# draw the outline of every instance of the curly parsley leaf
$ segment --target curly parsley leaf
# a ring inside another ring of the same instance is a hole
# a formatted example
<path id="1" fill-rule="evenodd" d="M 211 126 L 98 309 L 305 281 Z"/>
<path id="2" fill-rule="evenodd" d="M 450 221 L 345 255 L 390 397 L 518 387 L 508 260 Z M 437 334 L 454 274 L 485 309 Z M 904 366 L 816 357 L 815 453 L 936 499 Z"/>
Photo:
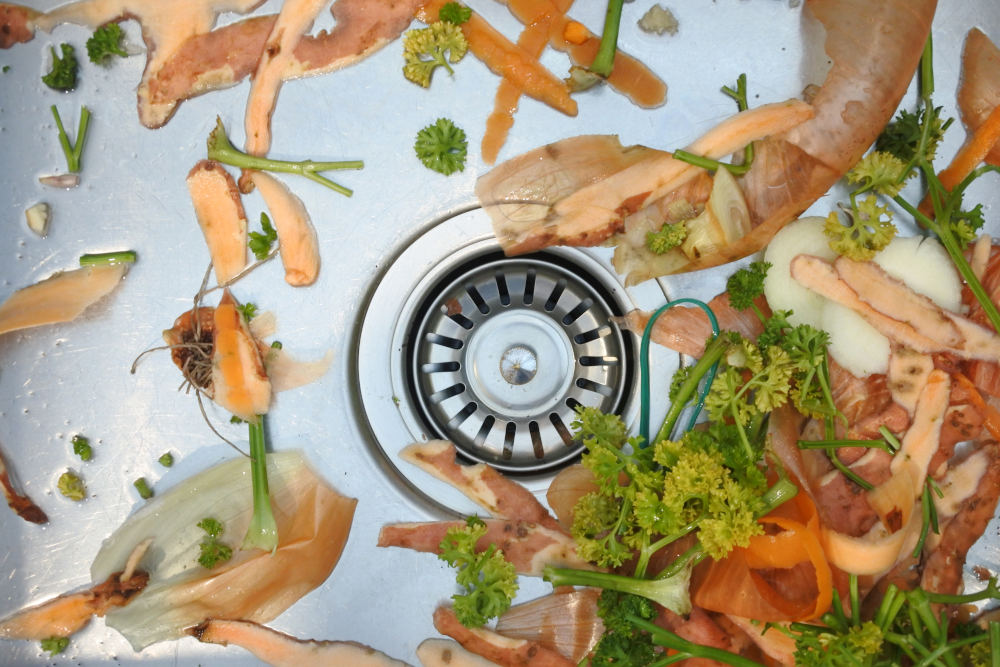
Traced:
<path id="1" fill-rule="evenodd" d="M 435 123 L 424 128 L 418 132 L 414 146 L 416 155 L 426 167 L 445 175 L 464 170 L 468 146 L 465 133 L 448 118 L 439 118 Z"/>

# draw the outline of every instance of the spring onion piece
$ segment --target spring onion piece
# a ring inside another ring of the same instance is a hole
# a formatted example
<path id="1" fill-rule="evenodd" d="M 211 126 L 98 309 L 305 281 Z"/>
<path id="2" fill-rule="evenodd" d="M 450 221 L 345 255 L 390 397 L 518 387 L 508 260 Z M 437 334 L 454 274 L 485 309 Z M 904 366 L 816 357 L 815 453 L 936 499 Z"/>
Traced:
<path id="1" fill-rule="evenodd" d="M 266 461 L 266 437 L 264 431 L 264 415 L 259 415 L 257 422 L 248 422 L 249 434 L 254 513 L 242 544 L 243 549 L 255 548 L 273 552 L 278 546 L 278 531 L 272 508 L 268 485 Z"/>

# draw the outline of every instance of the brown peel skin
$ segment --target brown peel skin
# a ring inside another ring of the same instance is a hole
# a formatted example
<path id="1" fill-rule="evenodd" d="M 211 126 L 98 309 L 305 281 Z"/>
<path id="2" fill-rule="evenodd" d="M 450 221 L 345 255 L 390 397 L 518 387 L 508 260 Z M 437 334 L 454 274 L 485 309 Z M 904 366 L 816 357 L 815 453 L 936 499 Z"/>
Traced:
<path id="1" fill-rule="evenodd" d="M 259 659 L 275 667 L 300 667 L 311 664 L 334 665 L 350 665 L 360 667 L 405 667 L 406 663 L 394 659 L 368 646 L 356 642 L 304 640 L 282 633 L 250 621 L 210 619 L 192 628 L 187 632 L 202 642 L 225 646 L 232 644 L 242 647 Z"/>
<path id="2" fill-rule="evenodd" d="M 443 634 L 451 637 L 457 641 L 466 649 L 496 663 L 505 667 L 573 667 L 576 663 L 558 653 L 535 642 L 524 640 L 513 640 L 483 628 L 470 629 L 460 623 L 451 607 L 442 606 L 436 609 L 433 617 L 435 628 Z"/>
<path id="3" fill-rule="evenodd" d="M 14 486 L 7 469 L 2 450 L 0 450 L 0 482 L 8 505 L 17 515 L 30 522 L 38 524 L 47 523 L 48 519 L 44 511 L 27 496 L 18 492 Z"/>
<path id="4" fill-rule="evenodd" d="M 35 30 L 34 19 L 39 16 L 39 12 L 30 8 L 14 4 L 0 3 L 0 49 L 6 49 L 15 44 L 29 41 L 33 38 Z"/>
<path id="5" fill-rule="evenodd" d="M 957 103 L 961 119 L 968 133 L 972 133 L 981 126 L 993 109 L 1000 104 L 1000 48 L 978 28 L 972 28 L 967 35 L 962 54 L 960 82 L 957 94 Z M 986 161 L 994 165 L 1000 165 L 1000 145 L 995 145 L 988 155 Z"/>
<path id="6" fill-rule="evenodd" d="M 123 582 L 118 572 L 113 574 L 104 582 L 84 591 L 63 595 L 33 607 L 23 610 L 0 622 L 0 637 L 8 639 L 19 639 L 40 640 L 52 637 L 68 637 L 84 627 L 94 615 L 103 616 L 112 608 L 124 606 L 130 602 L 132 597 L 144 589 L 150 577 L 144 572 L 137 572 Z"/>

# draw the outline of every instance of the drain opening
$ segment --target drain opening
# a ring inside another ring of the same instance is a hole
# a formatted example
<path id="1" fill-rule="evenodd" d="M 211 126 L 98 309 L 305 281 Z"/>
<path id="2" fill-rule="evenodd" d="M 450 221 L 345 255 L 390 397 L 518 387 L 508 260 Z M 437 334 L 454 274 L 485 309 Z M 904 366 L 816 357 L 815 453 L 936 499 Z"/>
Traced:
<path id="1" fill-rule="evenodd" d="M 407 330 L 405 368 L 408 391 L 429 434 L 452 441 L 466 458 L 490 464 L 508 473 L 540 473 L 575 459 L 583 447 L 573 439 L 569 429 L 577 405 L 596 407 L 606 412 L 621 412 L 632 383 L 631 347 L 617 328 L 609 325 L 610 317 L 622 314 L 618 304 L 593 275 L 563 257 L 548 253 L 510 258 L 496 251 L 483 253 L 464 262 L 431 286 L 415 311 Z"/>

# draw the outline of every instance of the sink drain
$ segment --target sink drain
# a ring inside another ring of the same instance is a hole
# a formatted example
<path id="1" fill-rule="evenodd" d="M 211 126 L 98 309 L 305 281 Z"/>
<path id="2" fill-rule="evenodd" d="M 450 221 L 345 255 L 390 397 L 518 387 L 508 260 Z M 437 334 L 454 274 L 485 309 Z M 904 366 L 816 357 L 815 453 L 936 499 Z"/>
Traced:
<path id="1" fill-rule="evenodd" d="M 524 258 L 506 258 L 500 253 L 488 253 L 464 263 L 431 288 L 418 309 L 408 337 L 408 364 L 411 393 L 434 436 L 451 440 L 464 455 L 511 473 L 539 472 L 565 462 L 580 452 L 569 431 L 578 405 L 591 406 L 606 412 L 619 411 L 631 380 L 631 349 L 610 319 L 623 313 L 597 279 L 586 270 L 546 253 Z"/>
<path id="2" fill-rule="evenodd" d="M 399 451 L 414 442 L 438 438 L 450 440 L 467 462 L 484 462 L 518 477 L 520 482 L 542 498 L 556 470 L 579 457 L 581 446 L 572 439 L 571 426 L 576 406 L 585 405 L 620 414 L 632 425 L 638 414 L 638 391 L 633 362 L 639 345 L 633 336 L 618 329 L 611 319 L 634 308 L 650 309 L 663 304 L 662 286 L 654 280 L 626 290 L 610 265 L 610 249 L 552 248 L 535 255 L 508 258 L 499 250 L 487 215 L 477 208 L 469 208 L 435 221 L 405 243 L 380 271 L 367 295 L 351 339 L 349 396 L 385 473 L 413 492 L 412 498 L 437 510 L 466 515 L 482 511 L 451 486 L 400 459 Z M 680 357 L 666 352 L 659 361 L 653 390 L 666 393 L 667 387 L 655 388 L 662 378 L 669 379 Z"/>

